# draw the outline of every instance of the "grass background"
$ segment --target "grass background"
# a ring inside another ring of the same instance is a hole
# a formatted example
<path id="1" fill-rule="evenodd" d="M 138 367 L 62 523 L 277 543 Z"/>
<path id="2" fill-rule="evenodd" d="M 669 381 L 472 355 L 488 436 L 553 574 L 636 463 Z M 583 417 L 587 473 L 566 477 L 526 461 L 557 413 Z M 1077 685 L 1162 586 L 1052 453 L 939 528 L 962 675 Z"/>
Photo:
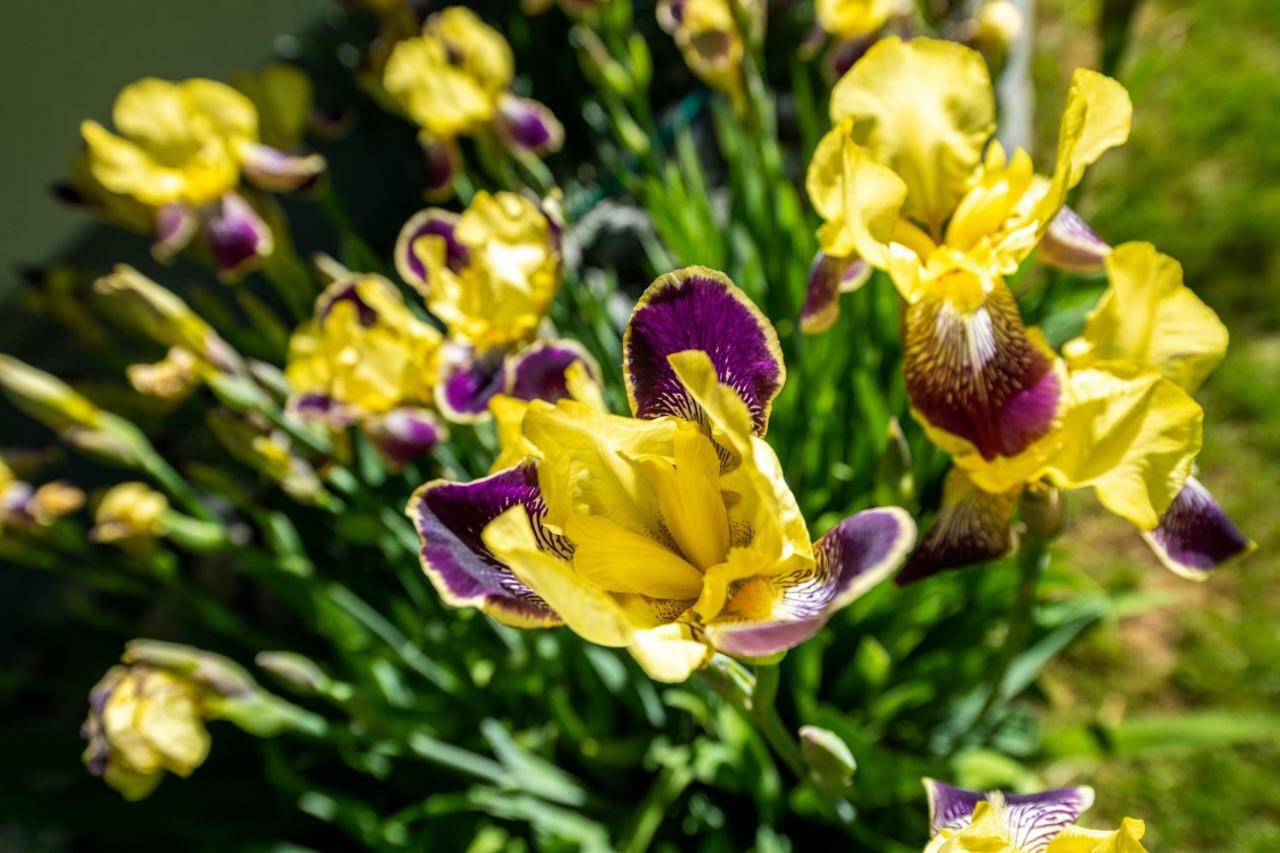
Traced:
<path id="1" fill-rule="evenodd" d="M 1201 478 L 1260 549 L 1253 557 L 1201 586 L 1191 586 L 1162 571 L 1122 521 L 1106 515 L 1081 494 L 1064 556 L 1109 585 L 1168 589 L 1180 598 L 1171 606 L 1097 629 L 1047 673 L 1044 680 L 1051 719 L 1112 719 L 1125 714 L 1217 709 L 1237 716 L 1280 709 L 1280 586 L 1276 585 L 1280 528 L 1275 497 L 1280 478 L 1280 181 L 1280 5 L 1272 0 L 1149 0 L 1137 6 L 1116 72 L 1134 97 L 1135 117 L 1131 141 L 1092 170 L 1080 204 L 1085 215 L 1109 241 L 1148 240 L 1183 262 L 1187 281 L 1228 322 L 1233 338 L 1228 356 L 1199 395 L 1206 411 L 1206 447 L 1200 459 Z M 1280 850 L 1280 736 L 1269 745 L 1198 750 L 1192 742 L 1166 754 L 1104 763 L 1091 773 L 1100 798 L 1093 819 L 1101 826 L 1125 813 L 1145 818 L 1159 850 Z M 1038 139 L 1050 150 L 1069 71 L 1080 63 L 1098 67 L 1103 49 L 1097 34 L 1104 3 L 1054 0 L 1040 7 L 1036 72 Z"/>

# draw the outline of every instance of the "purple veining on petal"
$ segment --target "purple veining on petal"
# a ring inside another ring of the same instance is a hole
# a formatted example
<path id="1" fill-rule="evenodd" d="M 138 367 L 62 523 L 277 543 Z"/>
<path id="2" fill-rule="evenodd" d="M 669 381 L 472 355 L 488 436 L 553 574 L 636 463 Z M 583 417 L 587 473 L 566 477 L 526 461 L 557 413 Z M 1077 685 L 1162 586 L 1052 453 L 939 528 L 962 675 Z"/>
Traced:
<path id="1" fill-rule="evenodd" d="M 801 317 L 801 330 L 807 334 L 822 332 L 831 327 L 839 316 L 839 294 L 855 288 L 870 275 L 870 267 L 860 257 L 839 258 L 828 255 L 820 251 L 811 266 Z"/>
<path id="2" fill-rule="evenodd" d="M 987 798 L 985 793 L 967 790 L 926 778 L 924 782 L 929 806 L 930 835 L 934 836 L 943 828 L 955 829 L 967 825 L 977 804 Z"/>
<path id="3" fill-rule="evenodd" d="M 499 130 L 508 143 L 517 148 L 540 154 L 557 151 L 563 142 L 563 128 L 560 123 L 546 106 L 535 100 L 504 94 L 499 103 L 497 117 Z"/>
<path id="4" fill-rule="evenodd" d="M 507 394 L 522 400 L 542 400 L 553 402 L 570 396 L 566 378 L 566 370 L 576 362 L 583 362 L 592 376 L 598 378 L 598 371 L 593 360 L 575 341 L 538 341 L 522 349 L 507 361 L 508 377 Z"/>
<path id="5" fill-rule="evenodd" d="M 570 552 L 566 541 L 541 527 L 538 521 L 546 512 L 537 483 L 537 466 L 527 463 L 469 483 L 437 481 L 421 487 L 410 502 L 409 513 L 420 536 L 422 566 L 447 602 L 459 606 L 477 606 L 507 620 L 530 626 L 559 624 L 559 618 L 540 597 L 518 580 L 510 568 L 499 561 L 482 542 L 482 531 L 494 518 L 516 504 L 525 506 L 541 545 L 563 556 Z"/>
<path id="6" fill-rule="evenodd" d="M 1064 206 L 1051 221 L 1039 245 L 1039 258 L 1043 263 L 1064 270 L 1076 272 L 1096 272 L 1102 270 L 1107 256 L 1111 251 L 1111 247 L 1094 233 L 1084 220 L 1070 208 Z"/>
<path id="7" fill-rule="evenodd" d="M 712 627 L 710 634 L 716 648 L 731 655 L 760 657 L 791 648 L 815 635 L 834 613 L 885 579 L 899 566 L 915 542 L 915 524 L 907 512 L 897 508 L 875 508 L 858 513 L 842 521 L 815 544 L 816 568 L 811 574 L 795 578 L 784 576 L 773 579 L 781 588 L 781 597 L 773 612 L 781 618 L 765 623 L 734 623 Z"/>
<path id="8" fill-rule="evenodd" d="M 208 217 L 205 223 L 205 233 L 211 249 L 216 267 L 220 275 L 232 276 L 270 255 L 273 250 L 273 239 L 268 225 L 244 199 L 233 193 L 225 196 L 215 204 L 213 214 Z"/>
<path id="9" fill-rule="evenodd" d="M 395 464 L 403 465 L 431 451 L 446 435 L 444 428 L 429 410 L 413 407 L 403 407 L 392 410 L 381 416 L 371 427 L 370 435 L 381 451 Z"/>
<path id="10" fill-rule="evenodd" d="M 898 586 L 923 579 L 943 571 L 994 560 L 1009 552 L 1013 544 L 1011 526 L 1016 492 L 997 494 L 985 492 L 972 483 L 962 470 L 954 467 L 945 479 L 942 503 L 937 515 L 905 567 L 895 579 Z"/>
<path id="11" fill-rule="evenodd" d="M 1029 853 L 1042 853 L 1052 839 L 1068 826 L 1074 824 L 1093 803 L 1094 791 L 1087 786 L 1052 789 L 1029 794 L 1003 794 L 1006 820 L 1011 832 L 1013 846 Z M 931 779 L 924 779 L 928 799 L 931 836 L 935 836 L 943 829 L 958 829 L 967 825 L 977 804 L 989 798 L 988 794 L 956 787 Z"/>
<path id="12" fill-rule="evenodd" d="M 1094 797 L 1092 788 L 1085 786 L 1053 789 L 1029 794 L 1006 794 L 1006 817 L 1015 846 L 1030 853 L 1043 853 L 1053 838 L 1078 820 L 1081 814 L 1092 805 Z"/>
<path id="13" fill-rule="evenodd" d="M 1011 292 L 1003 283 L 997 283 L 980 304 L 969 308 L 957 305 L 944 295 L 925 298 L 909 306 L 905 318 L 904 376 L 912 407 L 933 426 L 973 443 L 985 459 L 1017 455 L 1051 429 L 1061 392 L 1051 354 L 1027 332 Z"/>
<path id="14" fill-rule="evenodd" d="M 159 261 L 166 262 L 186 248 L 199 230 L 200 222 L 198 214 L 191 206 L 179 202 L 160 206 L 155 212 L 155 227 L 151 248 L 153 256 Z"/>
<path id="15" fill-rule="evenodd" d="M 1146 540 L 1166 567 L 1181 576 L 1196 580 L 1204 580 L 1216 568 L 1251 552 L 1254 546 L 1234 524 L 1208 490 L 1194 477 L 1189 477 L 1153 531 L 1143 534 Z"/>
<path id="16" fill-rule="evenodd" d="M 734 388 L 750 410 L 757 434 L 765 434 L 771 402 L 785 382 L 785 371 L 775 330 L 744 294 L 722 274 L 700 267 L 691 267 L 659 277 L 642 296 L 633 313 L 624 338 L 624 372 L 633 414 L 640 418 L 654 418 L 669 414 L 696 421 L 701 414 L 668 362 L 669 355 L 688 350 L 701 350 L 709 356 L 720 382 Z"/>
<path id="17" fill-rule="evenodd" d="M 460 272 L 470 261 L 470 251 L 455 238 L 456 214 L 435 208 L 429 208 L 419 212 L 409 219 L 401 229 L 394 249 L 395 261 L 398 272 L 407 283 L 420 288 L 428 286 L 428 271 L 414 247 L 419 238 L 426 236 L 439 236 L 445 241 L 445 265 L 455 273 Z"/>
<path id="18" fill-rule="evenodd" d="M 507 379 L 505 365 L 506 353 L 500 349 L 481 353 L 459 347 L 451 351 L 442 370 L 442 375 L 437 392 L 437 400 L 448 419 L 464 422 L 482 419 L 488 415 L 488 403 L 494 395 L 503 391 Z"/>

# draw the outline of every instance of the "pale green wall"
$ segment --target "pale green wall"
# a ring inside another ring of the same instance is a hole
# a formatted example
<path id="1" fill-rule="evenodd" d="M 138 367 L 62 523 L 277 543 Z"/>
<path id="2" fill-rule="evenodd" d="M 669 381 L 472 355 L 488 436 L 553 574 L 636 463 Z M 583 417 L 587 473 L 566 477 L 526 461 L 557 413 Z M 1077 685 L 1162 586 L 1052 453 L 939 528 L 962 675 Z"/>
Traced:
<path id="1" fill-rule="evenodd" d="M 87 218 L 52 201 L 46 189 L 61 176 L 78 146 L 78 123 L 85 117 L 106 121 L 115 92 L 126 83 L 145 75 L 177 78 L 200 75 L 224 79 L 238 69 L 255 66 L 270 56 L 275 36 L 296 30 L 337 4 L 329 0 L 17 0 L 0 0 L 4 11 L 0 15 L 0 293 L 13 284 L 15 265 L 46 260 Z"/>

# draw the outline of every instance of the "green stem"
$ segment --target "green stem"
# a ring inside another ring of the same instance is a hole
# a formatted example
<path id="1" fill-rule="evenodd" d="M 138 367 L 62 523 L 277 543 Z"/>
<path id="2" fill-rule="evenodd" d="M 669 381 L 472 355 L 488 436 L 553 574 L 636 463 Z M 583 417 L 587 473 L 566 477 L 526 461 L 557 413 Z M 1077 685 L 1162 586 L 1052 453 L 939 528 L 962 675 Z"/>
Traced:
<path id="1" fill-rule="evenodd" d="M 986 698 L 960 742 L 966 741 L 974 734 L 985 729 L 990 715 L 997 703 L 1011 698 L 1005 694 L 1005 681 L 1012 662 L 1025 647 L 1034 628 L 1034 610 L 1036 586 L 1049 561 L 1049 539 L 1032 533 L 1027 533 L 1021 543 L 1018 556 L 1019 585 L 1009 620 L 1008 632 L 992 670 Z"/>
<path id="2" fill-rule="evenodd" d="M 749 713 L 768 743 L 796 778 L 803 781 L 807 778 L 806 768 L 798 741 L 778 715 L 775 702 L 780 678 L 780 668 L 775 665 L 756 666 L 756 685 L 751 697 Z"/>

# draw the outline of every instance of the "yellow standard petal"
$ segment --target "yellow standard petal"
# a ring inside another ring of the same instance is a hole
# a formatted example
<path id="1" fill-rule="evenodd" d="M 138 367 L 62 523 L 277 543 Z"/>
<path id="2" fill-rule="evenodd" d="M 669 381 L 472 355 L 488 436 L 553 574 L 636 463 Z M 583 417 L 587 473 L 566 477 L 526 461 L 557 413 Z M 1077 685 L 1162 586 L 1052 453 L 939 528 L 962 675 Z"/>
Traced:
<path id="1" fill-rule="evenodd" d="M 1105 262 L 1111 284 L 1088 319 L 1082 336 L 1068 343 L 1064 349 L 1071 367 L 1083 367 L 1098 361 L 1130 360 L 1159 369 L 1165 377 L 1192 393 L 1225 355 L 1229 332 L 1212 309 L 1203 303 L 1183 282 L 1182 269 L 1175 259 L 1159 253 L 1150 243 L 1129 243 L 1116 247 Z"/>
<path id="2" fill-rule="evenodd" d="M 995 110 L 991 82 L 985 61 L 978 52 L 951 42 L 920 38 L 905 42 L 893 36 L 875 43 L 837 84 L 830 100 L 832 122 L 853 118 L 853 141 L 866 148 L 875 160 L 893 170 L 908 186 L 904 213 L 939 235 L 941 228 L 971 184 L 985 145 L 995 129 Z"/>
<path id="3" fill-rule="evenodd" d="M 806 178 L 806 187 L 814 207 L 825 221 L 818 234 L 824 253 L 838 258 L 857 254 L 874 266 L 884 269 L 889 261 L 889 243 L 894 237 L 903 205 L 908 196 L 908 185 L 891 169 L 876 160 L 869 150 L 856 142 L 856 123 L 851 117 L 839 122 L 820 142 L 810 163 Z"/>
<path id="4" fill-rule="evenodd" d="M 1077 69 L 1074 73 L 1060 127 L 1055 171 L 1049 186 L 1034 215 L 1041 235 L 1065 201 L 1067 192 L 1078 184 L 1087 168 L 1109 149 L 1124 144 L 1128 139 L 1132 116 L 1132 104 L 1126 89 L 1117 81 L 1088 69 Z"/>
<path id="5" fill-rule="evenodd" d="M 640 461 L 646 478 L 657 493 L 660 512 L 668 530 L 683 554 L 695 566 L 703 571 L 725 559 L 729 546 L 729 530 L 724 504 L 719 485 L 720 463 L 712 442 L 698 431 L 691 427 L 676 431 L 674 445 L 674 464 L 666 460 L 651 457 Z"/>
<path id="6" fill-rule="evenodd" d="M 565 534 L 574 544 L 573 568 L 584 581 L 601 590 L 648 596 L 653 598 L 683 600 L 697 598 L 702 586 L 702 574 L 692 565 L 659 541 L 629 530 L 603 517 L 575 515 L 569 518 L 564 527 Z"/>

